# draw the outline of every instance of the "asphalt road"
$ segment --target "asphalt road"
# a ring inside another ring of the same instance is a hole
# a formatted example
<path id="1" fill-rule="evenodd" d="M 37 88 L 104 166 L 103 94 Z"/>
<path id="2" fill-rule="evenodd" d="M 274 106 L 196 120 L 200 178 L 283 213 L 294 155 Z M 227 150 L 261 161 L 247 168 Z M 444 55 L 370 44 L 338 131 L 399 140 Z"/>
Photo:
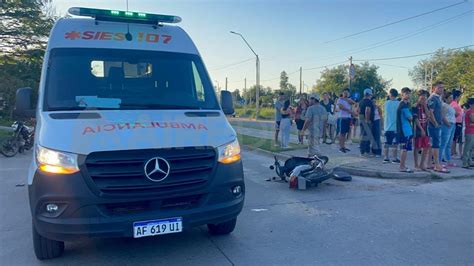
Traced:
<path id="1" fill-rule="evenodd" d="M 474 179 L 468 179 L 429 183 L 416 181 L 385 180 L 357 177 L 350 183 L 344 183 L 333 180 L 307 191 L 291 191 L 284 184 L 263 181 L 273 173 L 267 168 L 272 159 L 252 152 L 244 151 L 244 160 L 247 189 L 246 203 L 234 233 L 228 236 L 210 237 L 205 227 L 190 229 L 180 234 L 140 239 L 96 239 L 66 244 L 66 250 L 62 258 L 44 262 L 37 261 L 33 253 L 30 216 L 28 205 L 25 175 L 30 155 L 22 155 L 8 159 L 0 156 L 0 265 L 172 265 L 328 265 L 381 265 L 404 265 L 411 264 L 474 265 Z"/>

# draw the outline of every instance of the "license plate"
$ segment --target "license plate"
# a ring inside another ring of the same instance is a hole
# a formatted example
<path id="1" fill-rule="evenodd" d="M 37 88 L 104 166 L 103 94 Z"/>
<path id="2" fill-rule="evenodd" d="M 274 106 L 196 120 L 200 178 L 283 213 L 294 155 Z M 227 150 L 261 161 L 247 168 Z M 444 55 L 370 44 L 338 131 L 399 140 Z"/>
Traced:
<path id="1" fill-rule="evenodd" d="M 172 218 L 156 220 L 146 221 L 134 222 L 133 225 L 134 234 L 134 238 L 138 238 L 150 236 L 161 235 L 173 233 L 177 233 L 182 232 L 183 227 L 182 224 L 182 220 L 181 216 L 176 218 Z"/>

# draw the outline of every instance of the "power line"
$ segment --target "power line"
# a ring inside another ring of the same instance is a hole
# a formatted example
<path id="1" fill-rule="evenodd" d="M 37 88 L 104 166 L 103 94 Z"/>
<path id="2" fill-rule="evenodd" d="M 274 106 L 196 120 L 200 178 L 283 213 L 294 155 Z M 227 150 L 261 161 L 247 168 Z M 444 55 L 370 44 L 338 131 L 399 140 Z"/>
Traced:
<path id="1" fill-rule="evenodd" d="M 445 24 L 468 15 L 474 11 L 473 9 L 468 11 L 460 14 L 441 21 L 427 26 L 419 29 L 413 32 L 396 36 L 388 39 L 371 44 L 367 46 L 354 49 L 347 50 L 337 55 L 321 59 L 321 60 L 334 58 L 347 55 L 348 54 L 355 54 L 374 49 L 380 47 L 384 46 L 406 39 L 420 34 L 433 29 L 437 27 Z"/>
<path id="2" fill-rule="evenodd" d="M 446 9 L 462 4 L 467 2 L 467 0 L 465 0 L 460 2 L 436 9 L 426 12 L 413 16 L 396 21 L 392 22 L 379 26 L 365 30 L 348 35 L 339 38 L 324 42 L 323 44 L 325 44 L 345 39 L 365 33 L 379 29 L 396 24 L 409 20 L 423 16 L 437 12 Z"/>
<path id="3" fill-rule="evenodd" d="M 332 64 L 321 66 L 309 68 L 302 69 L 305 70 L 309 70 L 320 69 L 328 67 L 342 64 L 346 63 L 346 61 L 341 61 L 343 62 L 340 62 Z"/>
<path id="4" fill-rule="evenodd" d="M 278 77 L 264 80 L 260 80 L 263 82 L 266 82 L 276 80 L 281 78 L 279 75 Z M 299 69 L 295 71 L 290 73 L 287 73 L 287 77 L 288 76 L 292 75 L 300 71 Z"/>
<path id="5" fill-rule="evenodd" d="M 430 25 L 426 26 L 415 31 L 403 34 L 390 38 L 367 45 L 362 47 L 346 50 L 336 54 L 327 57 L 317 58 L 318 60 L 322 60 L 324 61 L 330 59 L 356 54 L 384 46 L 389 45 L 396 42 L 407 39 L 438 27 L 471 14 L 474 10 L 472 9 L 468 11 L 446 19 Z"/>
<path id="6" fill-rule="evenodd" d="M 393 38 L 390 41 L 383 43 L 370 47 L 360 50 L 354 53 L 358 53 L 374 49 L 380 47 L 384 46 L 415 36 L 435 28 L 442 25 L 460 18 L 465 16 L 473 12 L 473 10 L 471 10 L 461 14 L 447 19 L 437 23 L 428 26 L 420 29 L 420 30 Z"/>
<path id="7" fill-rule="evenodd" d="M 395 67 L 399 68 L 410 69 L 409 67 L 396 65 L 388 64 L 377 63 L 377 65 L 381 65 L 386 66 Z"/>
<path id="8" fill-rule="evenodd" d="M 404 56 L 395 57 L 387 58 L 368 59 L 366 59 L 352 60 L 355 61 L 361 62 L 364 61 L 379 61 L 392 60 L 399 59 L 416 57 L 428 55 L 431 55 L 436 53 L 436 51 L 434 52 L 419 54 Z M 447 49 L 447 51 L 458 50 L 468 48 L 474 46 L 474 45 L 469 45 L 465 46 L 456 48 Z"/>
<path id="9" fill-rule="evenodd" d="M 234 66 L 247 62 L 253 60 L 255 60 L 255 58 L 251 58 L 237 62 L 221 66 L 220 66 L 210 69 L 212 71 L 216 71 L 220 70 Z"/>
<path id="10" fill-rule="evenodd" d="M 229 84 L 231 84 L 243 82 L 246 80 L 244 79 L 240 80 L 228 81 Z M 248 79 L 247 81 L 249 81 Z"/>

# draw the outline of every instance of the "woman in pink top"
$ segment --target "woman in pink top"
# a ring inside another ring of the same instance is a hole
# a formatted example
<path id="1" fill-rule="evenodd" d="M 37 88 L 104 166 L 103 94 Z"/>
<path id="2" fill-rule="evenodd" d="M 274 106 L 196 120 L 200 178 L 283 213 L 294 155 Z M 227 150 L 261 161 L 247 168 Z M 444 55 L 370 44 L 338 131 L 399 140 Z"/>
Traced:
<path id="1" fill-rule="evenodd" d="M 454 108 L 456 120 L 455 129 L 453 141 L 451 149 L 451 154 L 455 157 L 458 153 L 461 157 L 463 150 L 463 110 L 461 106 L 459 105 L 459 101 L 461 97 L 461 92 L 457 90 L 453 90 L 453 100 L 450 105 Z M 456 152 L 456 144 L 458 144 L 458 147 L 459 153 Z"/>

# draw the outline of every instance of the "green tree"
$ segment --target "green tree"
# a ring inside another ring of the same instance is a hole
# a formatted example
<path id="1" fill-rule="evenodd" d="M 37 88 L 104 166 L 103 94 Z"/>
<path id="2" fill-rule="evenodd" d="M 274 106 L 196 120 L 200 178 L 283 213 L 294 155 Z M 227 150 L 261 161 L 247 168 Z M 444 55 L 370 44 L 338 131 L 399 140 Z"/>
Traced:
<path id="1" fill-rule="evenodd" d="M 389 87 L 392 82 L 384 80 L 378 73 L 378 67 L 374 65 L 370 65 L 367 61 L 363 63 L 355 66 L 355 77 L 351 84 L 352 92 L 358 92 L 362 95 L 364 89 L 371 88 L 374 90 L 374 95 L 378 98 L 386 97 L 387 94 L 385 89 Z M 337 95 L 341 94 L 344 89 L 348 87 L 349 83 L 348 76 L 348 66 L 344 65 L 340 65 L 333 68 L 324 70 L 321 74 L 321 76 L 313 90 L 319 93 L 327 92 L 332 93 Z"/>
<path id="2" fill-rule="evenodd" d="M 289 98 L 293 98 L 296 94 L 296 87 L 292 84 L 288 82 L 288 76 L 286 72 L 284 71 L 282 71 L 280 75 L 280 90 L 277 92 L 283 92 Z"/>
<path id="3" fill-rule="evenodd" d="M 317 81 L 316 86 L 312 88 L 316 92 L 321 94 L 324 92 L 329 92 L 333 93 L 337 95 L 341 94 L 344 89 L 348 87 L 347 74 L 348 68 L 344 65 L 340 65 L 330 69 L 326 68 L 326 69 L 322 71 L 320 79 Z"/>
<path id="4" fill-rule="evenodd" d="M 386 89 L 390 87 L 391 83 L 391 80 L 388 81 L 383 79 L 377 72 L 379 66 L 371 65 L 367 62 L 365 62 L 359 65 L 355 65 L 355 76 L 352 82 L 352 90 L 358 92 L 362 95 L 364 89 L 369 88 L 373 88 L 374 94 L 377 98 L 385 98 L 387 95 Z"/>
<path id="5" fill-rule="evenodd" d="M 433 82 L 439 81 L 443 81 L 447 90 L 458 89 L 463 90 L 463 101 L 470 97 L 474 97 L 474 50 L 470 49 L 458 50 L 448 50 L 440 49 L 428 59 L 420 60 L 416 66 L 409 73 L 414 83 L 420 87 L 428 87 L 430 79 L 431 66 L 433 66 Z M 424 84 L 425 78 L 425 65 L 427 70 L 427 75 L 426 79 L 428 84 Z"/>
<path id="6" fill-rule="evenodd" d="M 39 85 L 40 76 L 43 57 L 50 30 L 54 22 L 54 10 L 49 0 L 19 0 L 17 1 L 2 1 L 0 8 L 0 15 L 2 22 L 0 25 L 0 50 L 1 48 L 0 61 L 0 93 L 6 100 L 7 106 L 6 115 L 11 115 L 16 89 L 20 87 L 30 87 L 37 90 Z"/>
<path id="7" fill-rule="evenodd" d="M 240 102 L 243 98 L 241 96 L 240 91 L 241 90 L 237 89 L 232 92 L 231 93 L 234 101 Z"/>
<path id="8" fill-rule="evenodd" d="M 289 79 L 287 74 L 286 71 L 282 71 L 280 75 L 280 90 L 286 90 L 288 87 L 288 81 Z"/>
<path id="9" fill-rule="evenodd" d="M 259 95 L 260 106 L 261 105 L 268 105 L 273 103 L 273 91 L 270 87 L 266 87 L 260 86 Z M 242 95 L 245 100 L 246 100 L 247 104 L 255 105 L 256 93 L 256 85 L 254 85 L 248 89 L 244 90 Z"/>

